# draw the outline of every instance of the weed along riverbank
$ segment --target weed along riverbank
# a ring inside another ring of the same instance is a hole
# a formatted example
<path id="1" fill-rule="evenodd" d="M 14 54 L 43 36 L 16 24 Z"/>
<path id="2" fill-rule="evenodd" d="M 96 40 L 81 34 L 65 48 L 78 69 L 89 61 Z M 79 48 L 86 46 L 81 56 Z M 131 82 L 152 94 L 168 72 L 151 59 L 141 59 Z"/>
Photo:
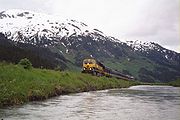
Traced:
<path id="1" fill-rule="evenodd" d="M 139 83 L 134 81 L 129 81 L 112 78 L 100 77 L 92 76 L 90 75 L 77 72 L 73 72 L 63 71 L 63 72 L 51 70 L 43 69 L 38 69 L 34 68 L 26 69 L 23 67 L 18 65 L 3 63 L 2 61 L 0 64 L 0 107 L 13 105 L 22 104 L 30 101 L 43 100 L 44 100 L 51 97 L 65 94 L 81 92 L 98 90 L 116 88 L 128 87 L 133 85 L 137 85 Z"/>

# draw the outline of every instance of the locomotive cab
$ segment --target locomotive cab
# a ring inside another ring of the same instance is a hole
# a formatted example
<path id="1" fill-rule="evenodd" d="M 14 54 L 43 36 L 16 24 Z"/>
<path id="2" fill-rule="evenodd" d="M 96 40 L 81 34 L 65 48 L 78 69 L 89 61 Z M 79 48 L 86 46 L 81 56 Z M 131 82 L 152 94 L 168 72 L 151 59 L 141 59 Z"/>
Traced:
<path id="1" fill-rule="evenodd" d="M 103 74 L 104 70 L 104 65 L 98 61 L 94 59 L 90 58 L 92 59 L 84 59 L 83 62 L 83 68 L 82 72 L 85 73 L 91 73 L 95 75 L 99 75 L 99 76 Z"/>
<path id="2" fill-rule="evenodd" d="M 95 69 L 96 65 L 96 60 L 92 59 L 84 59 L 83 62 L 83 71 L 81 72 L 89 72 L 89 73 L 93 71 Z"/>

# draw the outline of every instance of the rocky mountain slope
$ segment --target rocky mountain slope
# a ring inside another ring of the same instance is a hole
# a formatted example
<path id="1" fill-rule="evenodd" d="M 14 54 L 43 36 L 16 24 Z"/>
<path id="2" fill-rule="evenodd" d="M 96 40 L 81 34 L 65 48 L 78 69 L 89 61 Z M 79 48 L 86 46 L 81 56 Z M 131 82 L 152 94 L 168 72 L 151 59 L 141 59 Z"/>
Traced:
<path id="1" fill-rule="evenodd" d="M 78 69 L 80 70 L 83 59 L 89 57 L 93 57 L 100 60 L 107 66 L 120 71 L 124 73 L 133 75 L 138 79 L 142 81 L 152 82 L 157 81 L 166 82 L 174 80 L 180 76 L 180 54 L 162 47 L 156 43 L 148 42 L 150 43 L 144 43 L 140 41 L 131 41 L 123 42 L 113 37 L 108 36 L 99 30 L 91 28 L 84 23 L 74 20 L 64 19 L 44 14 L 21 10 L 8 10 L 0 13 L 0 31 L 2 34 L 0 40 L 8 41 L 14 46 L 22 51 L 27 51 L 46 62 L 40 65 L 47 68 L 54 68 L 59 66 L 63 69 L 69 69 L 73 70 Z M 1 55 L 0 60 L 7 60 L 7 58 Z M 13 47 L 7 47 L 1 51 L 5 51 Z M 14 62 L 18 62 L 13 60 L 9 56 L 8 60 Z M 38 59 L 33 62 L 38 66 Z M 3 42 L 4 43 L 1 47 L 5 46 L 9 43 Z M 13 49 L 10 53 L 17 54 Z M 5 52 L 1 52 L 2 55 L 5 56 Z M 23 57 L 21 53 L 21 57 L 15 57 L 19 59 Z"/>

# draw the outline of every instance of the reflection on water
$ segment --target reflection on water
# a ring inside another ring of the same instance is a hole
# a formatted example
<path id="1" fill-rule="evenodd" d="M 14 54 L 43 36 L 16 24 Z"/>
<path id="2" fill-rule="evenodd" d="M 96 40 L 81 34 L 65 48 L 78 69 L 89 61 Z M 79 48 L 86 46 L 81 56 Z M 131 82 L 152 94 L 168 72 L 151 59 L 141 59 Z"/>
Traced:
<path id="1" fill-rule="evenodd" d="M 127 89 L 118 89 L 99 91 L 88 92 L 68 95 L 57 97 L 41 102 L 32 102 L 28 104 L 20 106 L 5 108 L 7 109 L 0 109 L 0 118 L 5 120 L 8 119 L 18 119 L 16 120 L 23 119 L 31 119 L 36 120 L 34 119 L 39 119 L 50 120 L 48 119 L 57 120 L 180 120 L 180 88 L 177 88 L 169 86 L 134 86 Z"/>

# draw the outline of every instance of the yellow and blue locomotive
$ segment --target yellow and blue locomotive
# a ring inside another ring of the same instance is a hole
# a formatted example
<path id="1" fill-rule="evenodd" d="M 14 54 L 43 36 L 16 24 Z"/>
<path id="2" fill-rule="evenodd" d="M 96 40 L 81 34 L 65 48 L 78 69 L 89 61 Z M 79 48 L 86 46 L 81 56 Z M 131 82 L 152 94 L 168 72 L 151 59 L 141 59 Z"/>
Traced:
<path id="1" fill-rule="evenodd" d="M 125 75 L 119 72 L 113 70 L 107 67 L 97 60 L 93 59 L 94 58 L 90 58 L 88 59 L 84 59 L 83 62 L 83 68 L 82 73 L 88 73 L 98 76 L 114 77 L 127 80 L 133 80 L 134 78 L 134 77 L 127 75 Z"/>
<path id="2" fill-rule="evenodd" d="M 94 75 L 101 76 L 107 75 L 106 76 L 109 74 L 104 71 L 105 70 L 105 66 L 100 62 L 96 60 L 91 58 L 92 59 L 84 59 L 83 62 L 83 71 L 81 72 L 86 73 L 90 73 Z"/>

